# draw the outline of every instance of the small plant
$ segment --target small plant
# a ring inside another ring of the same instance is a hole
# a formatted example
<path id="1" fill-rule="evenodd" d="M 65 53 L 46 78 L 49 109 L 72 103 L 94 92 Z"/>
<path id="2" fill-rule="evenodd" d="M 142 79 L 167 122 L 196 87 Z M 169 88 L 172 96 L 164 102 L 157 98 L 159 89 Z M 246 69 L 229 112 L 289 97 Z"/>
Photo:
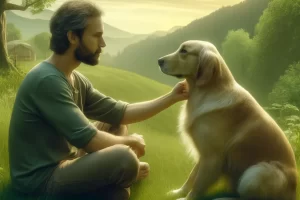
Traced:
<path id="1" fill-rule="evenodd" d="M 296 159 L 299 164 L 300 162 L 300 113 L 299 108 L 295 106 L 290 104 L 280 104 L 274 103 L 269 107 L 265 107 L 265 110 L 269 112 L 270 114 L 276 121 L 283 130 L 291 144 L 295 153 Z"/>
<path id="2" fill-rule="evenodd" d="M 4 170 L 1 166 L 0 169 L 0 183 L 1 185 L 3 178 L 4 180 Z"/>

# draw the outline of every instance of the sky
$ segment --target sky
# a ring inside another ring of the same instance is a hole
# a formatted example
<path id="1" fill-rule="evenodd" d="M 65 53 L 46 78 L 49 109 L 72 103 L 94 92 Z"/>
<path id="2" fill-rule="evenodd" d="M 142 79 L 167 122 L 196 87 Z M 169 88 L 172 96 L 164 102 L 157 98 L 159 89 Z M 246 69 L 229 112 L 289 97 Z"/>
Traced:
<path id="1" fill-rule="evenodd" d="M 126 31 L 137 34 L 148 34 L 158 30 L 166 31 L 175 26 L 184 26 L 197 19 L 207 15 L 223 6 L 233 5 L 241 2 L 244 0 L 90 0 L 97 4 L 105 13 L 103 19 L 106 23 Z M 56 0 L 56 1 L 51 7 L 47 8 L 54 11 L 66 0 Z M 11 0 L 10 2 L 21 4 L 22 0 Z"/>

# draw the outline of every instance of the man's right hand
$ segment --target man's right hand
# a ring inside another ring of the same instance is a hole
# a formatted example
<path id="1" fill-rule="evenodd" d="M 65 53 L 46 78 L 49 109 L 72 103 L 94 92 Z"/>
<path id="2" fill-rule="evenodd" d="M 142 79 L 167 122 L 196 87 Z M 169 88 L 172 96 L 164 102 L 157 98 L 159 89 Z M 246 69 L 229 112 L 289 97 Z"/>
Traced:
<path id="1" fill-rule="evenodd" d="M 135 133 L 127 136 L 126 136 L 129 141 L 129 145 L 136 154 L 138 158 L 139 158 L 145 155 L 145 142 L 143 136 Z"/>

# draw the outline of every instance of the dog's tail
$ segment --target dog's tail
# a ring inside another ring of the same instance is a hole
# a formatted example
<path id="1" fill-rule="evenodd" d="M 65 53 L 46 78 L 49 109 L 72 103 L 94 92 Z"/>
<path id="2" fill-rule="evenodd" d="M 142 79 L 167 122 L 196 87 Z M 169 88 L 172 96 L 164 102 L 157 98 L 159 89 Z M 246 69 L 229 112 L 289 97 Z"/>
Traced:
<path id="1" fill-rule="evenodd" d="M 296 200 L 296 194 L 297 176 L 295 170 L 286 170 L 284 166 L 283 166 L 277 162 L 272 162 L 268 163 L 266 162 L 262 162 L 248 168 L 243 174 L 240 179 L 238 187 L 238 191 L 239 195 L 243 198 L 264 199 L 269 199 Z"/>

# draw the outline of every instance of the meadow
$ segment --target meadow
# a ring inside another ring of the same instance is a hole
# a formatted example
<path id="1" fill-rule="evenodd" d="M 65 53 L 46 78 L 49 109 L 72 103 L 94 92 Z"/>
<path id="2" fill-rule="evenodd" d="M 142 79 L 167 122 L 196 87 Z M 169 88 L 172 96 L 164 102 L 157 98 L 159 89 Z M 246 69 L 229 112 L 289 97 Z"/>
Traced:
<path id="1" fill-rule="evenodd" d="M 149 163 L 151 168 L 150 174 L 148 178 L 134 185 L 131 189 L 131 200 L 159 200 L 168 199 L 166 193 L 181 186 L 185 180 L 193 166 L 192 160 L 188 157 L 180 140 L 177 129 L 177 118 L 179 113 L 179 109 L 182 103 L 180 102 L 160 113 L 152 118 L 142 122 L 130 125 L 129 130 L 130 133 L 138 133 L 144 135 L 146 143 L 146 155 L 140 159 Z M 160 96 L 170 91 L 171 87 L 159 83 L 155 81 L 129 72 L 109 67 L 101 66 L 92 66 L 81 65 L 77 70 L 89 78 L 95 88 L 105 94 L 117 99 L 129 102 L 147 101 Z M 30 197 L 22 198 L 16 195 L 11 191 L 9 183 L 9 170 L 7 145 L 8 129 L 11 111 L 17 89 L 23 78 L 16 76 L 11 76 L 7 78 L 0 77 L 0 151 L 0 200 L 27 199 L 35 199 Z M 211 195 L 220 190 L 226 190 L 226 185 L 223 179 L 209 190 L 207 195 Z M 26 62 L 18 64 L 26 72 L 32 68 L 37 62 Z"/>

